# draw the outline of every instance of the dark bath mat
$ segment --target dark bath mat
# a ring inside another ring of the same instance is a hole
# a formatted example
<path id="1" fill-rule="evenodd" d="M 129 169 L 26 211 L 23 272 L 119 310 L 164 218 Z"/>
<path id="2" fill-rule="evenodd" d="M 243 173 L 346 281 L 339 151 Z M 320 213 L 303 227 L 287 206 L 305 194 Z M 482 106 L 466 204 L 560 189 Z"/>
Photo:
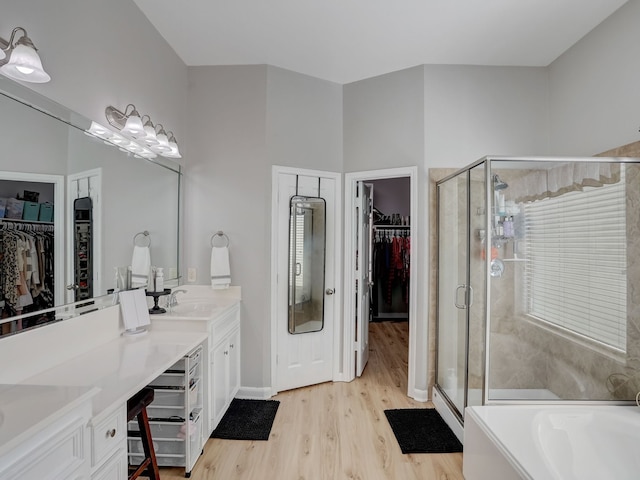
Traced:
<path id="1" fill-rule="evenodd" d="M 268 440 L 269 436 L 276 413 L 279 406 L 279 401 L 275 400 L 263 400 L 233 399 L 229 408 L 212 434 L 210 438 L 217 438 L 235 440 Z"/>
<path id="2" fill-rule="evenodd" d="M 427 409 L 405 409 L 385 410 L 384 412 L 399 444 L 403 454 L 416 453 L 447 453 L 462 452 L 462 445 L 455 435 L 434 408 Z"/>

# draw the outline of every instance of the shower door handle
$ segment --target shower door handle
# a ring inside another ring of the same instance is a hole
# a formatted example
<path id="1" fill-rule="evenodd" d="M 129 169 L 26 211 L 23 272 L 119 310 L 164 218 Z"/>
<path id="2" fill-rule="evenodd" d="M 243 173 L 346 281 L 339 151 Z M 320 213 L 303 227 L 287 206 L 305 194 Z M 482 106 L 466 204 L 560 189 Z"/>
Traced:
<path id="1" fill-rule="evenodd" d="M 467 307 L 469 307 L 473 305 L 473 289 L 470 284 L 468 287 L 468 295 L 466 301 L 467 299 Z"/>
<path id="2" fill-rule="evenodd" d="M 455 291 L 455 295 L 454 300 L 455 306 L 459 309 L 466 309 L 467 307 L 466 303 L 467 299 L 467 289 L 466 291 L 467 286 L 463 284 L 462 285 L 458 285 Z M 459 303 L 458 299 L 459 297 L 459 293 L 461 289 L 463 290 L 464 294 L 464 298 L 463 303 Z"/>

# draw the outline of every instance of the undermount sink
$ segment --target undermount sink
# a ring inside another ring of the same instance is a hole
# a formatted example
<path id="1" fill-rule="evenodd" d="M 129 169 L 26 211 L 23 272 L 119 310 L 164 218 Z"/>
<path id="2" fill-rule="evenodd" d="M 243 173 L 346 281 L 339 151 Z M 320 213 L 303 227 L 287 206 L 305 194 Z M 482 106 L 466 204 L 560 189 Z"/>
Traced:
<path id="1" fill-rule="evenodd" d="M 168 316 L 176 316 L 192 318 L 209 318 L 220 307 L 217 303 L 205 302 L 192 302 L 187 303 L 179 303 L 178 305 L 174 305 L 166 314 Z"/>

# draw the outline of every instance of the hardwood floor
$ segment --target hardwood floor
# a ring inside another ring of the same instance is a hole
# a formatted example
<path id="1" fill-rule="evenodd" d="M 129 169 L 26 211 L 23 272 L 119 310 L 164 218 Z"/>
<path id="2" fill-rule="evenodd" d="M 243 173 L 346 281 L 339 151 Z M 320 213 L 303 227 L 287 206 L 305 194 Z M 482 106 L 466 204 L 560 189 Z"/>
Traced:
<path id="1" fill-rule="evenodd" d="M 268 441 L 237 441 L 210 439 L 206 444 L 204 454 L 193 469 L 191 479 L 206 480 L 258 479 L 263 480 L 381 480 L 385 479 L 402 480 L 422 479 L 427 480 L 462 480 L 462 454 L 402 454 L 383 411 L 392 408 L 421 408 L 432 407 L 431 403 L 419 403 L 406 396 L 407 386 L 408 322 L 382 322 L 370 324 L 370 358 L 363 376 L 350 383 L 327 383 L 280 393 L 273 398 L 281 402 Z M 162 468 L 161 475 L 162 480 L 184 479 L 184 469 Z"/>

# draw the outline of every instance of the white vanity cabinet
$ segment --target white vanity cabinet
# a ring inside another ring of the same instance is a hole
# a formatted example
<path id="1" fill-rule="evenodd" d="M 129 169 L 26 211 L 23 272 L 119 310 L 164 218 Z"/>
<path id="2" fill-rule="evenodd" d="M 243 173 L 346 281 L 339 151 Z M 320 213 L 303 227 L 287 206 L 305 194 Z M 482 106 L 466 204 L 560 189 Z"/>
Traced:
<path id="1" fill-rule="evenodd" d="M 158 315 L 152 319 L 153 328 L 172 329 L 189 330 L 193 331 L 206 332 L 208 337 L 208 347 L 206 353 L 204 373 L 207 381 L 204 387 L 204 403 L 205 407 L 203 436 L 205 440 L 210 436 L 224 414 L 240 387 L 240 300 L 230 300 L 227 304 L 211 312 L 210 316 L 197 318 L 187 315 L 181 316 L 176 314 Z M 197 312 L 200 310 L 194 307 L 193 311 Z"/>
<path id="2" fill-rule="evenodd" d="M 88 425 L 91 414 L 91 397 L 83 394 L 78 398 L 75 393 L 64 392 L 67 387 L 36 387 L 26 386 L 32 390 L 22 393 L 24 400 L 19 400 L 20 396 L 14 395 L 15 402 L 5 404 L 4 394 L 0 416 L 2 443 L 0 450 L 0 479 L 7 480 L 87 479 L 90 475 L 90 437 Z M 43 404 L 38 411 L 34 411 L 37 402 L 46 403 L 46 394 L 51 395 L 53 406 L 49 408 Z M 21 424 L 26 430 L 19 431 Z M 69 403 L 64 405 L 66 399 Z"/>
<path id="3" fill-rule="evenodd" d="M 215 429 L 240 387 L 240 331 L 239 324 L 228 331 L 220 338 L 214 338 L 214 345 L 212 349 L 212 354 L 210 358 L 211 384 L 210 411 L 210 430 Z M 235 324 L 234 319 L 228 319 L 229 323 Z"/>

